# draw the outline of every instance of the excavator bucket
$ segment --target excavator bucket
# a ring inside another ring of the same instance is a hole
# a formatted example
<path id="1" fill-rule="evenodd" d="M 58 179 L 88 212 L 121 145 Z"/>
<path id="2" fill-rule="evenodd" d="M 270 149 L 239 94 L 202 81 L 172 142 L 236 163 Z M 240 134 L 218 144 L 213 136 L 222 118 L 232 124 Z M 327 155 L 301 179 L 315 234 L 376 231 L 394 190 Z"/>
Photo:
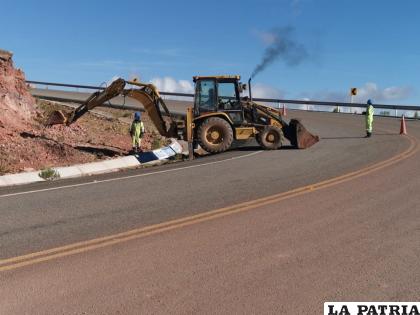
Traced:
<path id="1" fill-rule="evenodd" d="M 50 126 L 60 124 L 66 124 L 67 118 L 65 114 L 61 111 L 57 110 L 55 111 L 53 111 L 48 118 L 45 124 L 48 126 Z"/>
<path id="2" fill-rule="evenodd" d="M 299 149 L 305 149 L 310 147 L 319 141 L 319 137 L 316 135 L 314 135 L 307 130 L 299 120 L 295 119 L 291 119 L 286 129 L 286 136 L 290 141 L 292 145 Z"/>

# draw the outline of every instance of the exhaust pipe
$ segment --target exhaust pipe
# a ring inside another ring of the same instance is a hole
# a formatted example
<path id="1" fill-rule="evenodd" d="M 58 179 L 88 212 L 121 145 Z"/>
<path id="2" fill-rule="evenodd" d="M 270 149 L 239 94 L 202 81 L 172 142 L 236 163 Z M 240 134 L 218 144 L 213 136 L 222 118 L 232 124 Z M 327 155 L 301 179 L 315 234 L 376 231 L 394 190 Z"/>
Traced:
<path id="1" fill-rule="evenodd" d="M 252 92 L 251 83 L 252 77 L 250 77 L 248 81 L 249 97 L 249 98 L 251 102 L 253 101 L 252 96 Z"/>

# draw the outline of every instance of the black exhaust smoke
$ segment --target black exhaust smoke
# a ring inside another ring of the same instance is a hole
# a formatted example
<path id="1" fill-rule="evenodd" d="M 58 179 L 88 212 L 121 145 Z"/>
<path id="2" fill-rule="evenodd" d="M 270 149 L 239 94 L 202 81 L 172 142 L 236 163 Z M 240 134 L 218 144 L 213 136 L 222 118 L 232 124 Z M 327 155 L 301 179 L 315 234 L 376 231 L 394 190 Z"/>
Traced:
<path id="1" fill-rule="evenodd" d="M 252 73 L 251 78 L 254 78 L 256 75 L 264 70 L 271 64 L 276 60 L 281 57 L 287 65 L 291 66 L 295 66 L 299 64 L 309 56 L 305 48 L 302 44 L 296 42 L 293 38 L 294 27 L 288 26 L 286 27 L 273 29 L 272 31 L 268 33 L 270 45 L 266 49 L 263 56 L 261 62 L 257 65 Z"/>

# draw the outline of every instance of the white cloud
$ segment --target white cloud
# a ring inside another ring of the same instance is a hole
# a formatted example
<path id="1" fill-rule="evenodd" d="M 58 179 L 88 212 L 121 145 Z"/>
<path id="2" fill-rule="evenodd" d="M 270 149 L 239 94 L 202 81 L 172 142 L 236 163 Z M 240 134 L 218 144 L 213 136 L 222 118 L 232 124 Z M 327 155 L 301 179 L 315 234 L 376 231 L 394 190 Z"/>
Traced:
<path id="1" fill-rule="evenodd" d="M 376 83 L 368 82 L 357 88 L 358 90 L 357 95 L 353 97 L 353 102 L 365 104 L 368 99 L 372 100 L 374 104 L 390 104 L 402 101 L 411 96 L 413 92 L 412 88 L 407 86 L 393 86 L 384 88 L 380 88 Z M 350 98 L 349 91 L 339 91 L 323 90 L 325 91 L 320 91 L 308 93 L 302 93 L 297 97 L 300 99 L 305 100 L 328 101 L 340 103 L 341 102 L 346 103 L 350 102 Z M 361 113 L 364 109 L 362 108 L 349 108 L 339 107 L 341 112 Z M 310 109 L 329 111 L 333 110 L 334 106 L 309 106 Z M 306 109 L 307 105 L 302 105 L 298 108 Z"/>
<path id="2" fill-rule="evenodd" d="M 167 92 L 190 93 L 194 93 L 194 87 L 191 81 L 185 80 L 177 80 L 171 77 L 157 77 L 149 81 L 157 87 L 159 91 Z M 256 98 L 283 98 L 285 94 L 281 90 L 272 86 L 259 83 L 255 83 L 257 84 L 252 84 L 252 96 Z M 243 95 L 248 95 L 248 91 L 244 91 Z"/>
<path id="3" fill-rule="evenodd" d="M 371 98 L 374 103 L 388 103 L 392 102 L 399 101 L 406 99 L 412 95 L 412 88 L 405 86 L 393 86 L 384 88 L 380 88 L 376 83 L 371 82 L 367 82 L 362 86 L 357 88 L 357 95 L 353 99 L 354 102 L 359 103 L 366 103 L 367 100 Z M 350 100 L 349 91 L 341 91 L 343 92 L 325 90 L 312 93 L 302 93 L 300 98 L 307 97 L 313 100 L 320 100 L 342 102 L 349 102 Z"/>
<path id="4" fill-rule="evenodd" d="M 153 84 L 159 89 L 159 91 L 167 92 L 190 93 L 194 93 L 194 87 L 191 81 L 187 80 L 177 80 L 171 77 L 156 77 L 149 81 Z M 258 83 L 254 83 L 256 84 L 252 84 L 252 93 L 253 97 L 260 98 L 284 98 L 284 93 L 279 89 L 269 85 Z M 244 95 L 248 95 L 248 91 L 244 91 Z"/>
<path id="5" fill-rule="evenodd" d="M 151 83 L 155 85 L 158 89 L 159 91 L 168 92 L 189 93 L 194 93 L 194 89 L 193 85 L 190 81 L 186 80 L 177 80 L 171 77 L 167 77 L 159 78 L 161 77 L 156 77 L 151 80 Z"/>
<path id="6" fill-rule="evenodd" d="M 358 89 L 358 95 L 356 95 L 354 100 L 357 102 L 364 102 L 369 98 L 376 102 L 385 102 L 401 100 L 405 99 L 411 95 L 412 91 L 411 87 L 403 86 L 393 86 L 382 89 L 378 87 L 376 83 L 369 82 L 365 84 L 365 85 Z"/>
<path id="7" fill-rule="evenodd" d="M 163 92 L 186 93 L 194 93 L 194 86 L 192 82 L 188 80 L 176 80 L 175 78 L 167 76 L 168 77 L 156 77 L 149 81 L 153 84 L 158 88 L 158 90 Z M 268 85 L 260 83 L 252 84 L 252 96 L 258 98 L 284 98 L 285 93 L 281 90 L 275 87 Z M 106 82 L 107 85 L 111 84 L 112 82 L 121 77 L 121 76 L 116 75 Z M 131 75 L 130 78 L 139 77 L 138 75 Z M 248 95 L 248 91 L 246 91 L 242 94 Z"/>
<path id="8" fill-rule="evenodd" d="M 157 87 L 159 91 L 165 92 L 184 93 L 194 93 L 194 89 L 193 85 L 190 81 L 186 80 L 177 80 L 171 77 L 156 77 L 149 81 Z M 108 86 L 113 82 L 123 76 L 115 75 L 110 79 L 103 83 Z M 131 73 L 128 80 L 132 80 L 136 78 L 141 82 L 141 77 L 137 74 Z"/>
<path id="9" fill-rule="evenodd" d="M 256 98 L 282 98 L 284 97 L 284 93 L 280 90 L 279 89 L 272 86 L 259 83 L 255 83 L 257 84 L 252 84 L 252 96 Z"/>

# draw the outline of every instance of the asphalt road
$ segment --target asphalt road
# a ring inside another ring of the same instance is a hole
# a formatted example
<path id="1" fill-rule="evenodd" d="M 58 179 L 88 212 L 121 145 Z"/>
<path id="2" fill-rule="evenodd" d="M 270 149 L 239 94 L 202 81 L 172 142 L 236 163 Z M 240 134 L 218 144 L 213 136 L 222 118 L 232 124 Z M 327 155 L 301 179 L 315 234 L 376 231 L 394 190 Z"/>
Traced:
<path id="1" fill-rule="evenodd" d="M 210 313 L 308 313 L 322 309 L 323 300 L 389 300 L 402 301 L 419 299 L 420 269 L 419 179 L 420 173 L 417 145 L 420 129 L 417 122 L 409 123 L 408 128 L 413 138 L 398 136 L 399 122 L 393 119 L 380 118 L 375 121 L 375 136 L 370 139 L 363 138 L 363 116 L 297 112 L 308 129 L 321 136 L 321 142 L 307 150 L 260 151 L 256 148 L 241 149 L 203 159 L 162 167 L 69 181 L 63 181 L 0 190 L 0 258 L 5 259 L 132 230 L 138 231 L 107 239 L 105 245 L 80 243 L 72 256 L 65 247 L 56 251 L 57 257 L 48 258 L 51 253 L 45 252 L 21 266 L 14 260 L 0 262 L 0 314 L 67 314 Z M 171 228 L 159 225 L 153 233 L 140 228 L 186 217 L 196 215 L 188 223 L 176 221 Z M 210 220 L 196 216 L 224 206 Z M 306 189 L 270 199 L 272 195 L 286 192 L 307 185 Z M 337 181 L 315 184 L 339 176 Z M 248 201 L 246 205 L 230 207 Z M 351 172 L 351 177 L 341 177 Z"/>

